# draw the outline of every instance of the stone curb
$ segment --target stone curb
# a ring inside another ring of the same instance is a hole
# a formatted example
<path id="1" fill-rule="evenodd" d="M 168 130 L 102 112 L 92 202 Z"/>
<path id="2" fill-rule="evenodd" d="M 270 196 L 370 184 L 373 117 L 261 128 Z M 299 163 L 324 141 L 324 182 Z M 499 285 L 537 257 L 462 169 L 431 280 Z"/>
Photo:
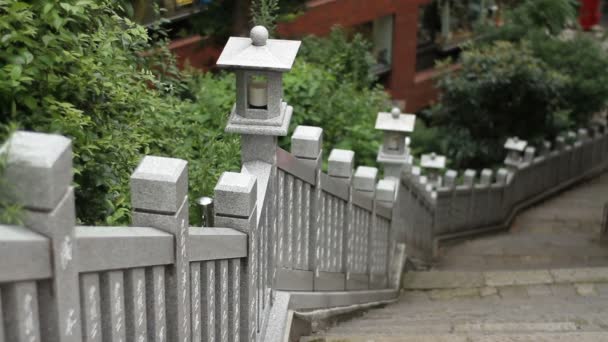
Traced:
<path id="1" fill-rule="evenodd" d="M 592 268 L 584 268 L 537 270 L 497 271 L 476 272 L 462 271 L 435 271 L 413 272 L 405 273 L 402 288 L 406 290 L 433 290 L 452 289 L 493 287 L 539 285 L 562 284 L 589 283 L 601 283 L 608 282 L 608 267 L 596 267 Z"/>

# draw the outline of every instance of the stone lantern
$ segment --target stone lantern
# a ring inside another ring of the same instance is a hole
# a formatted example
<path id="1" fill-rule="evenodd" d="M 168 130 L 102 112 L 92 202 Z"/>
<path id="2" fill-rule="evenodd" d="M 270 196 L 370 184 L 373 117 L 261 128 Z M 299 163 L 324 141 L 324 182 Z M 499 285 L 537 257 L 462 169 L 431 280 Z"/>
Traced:
<path id="1" fill-rule="evenodd" d="M 383 144 L 380 148 L 378 153 L 377 162 L 384 164 L 385 177 L 390 177 L 399 178 L 402 170 L 404 166 L 407 162 L 407 158 L 409 154 L 409 149 L 406 142 L 407 136 L 409 133 L 413 132 L 415 124 L 416 116 L 411 114 L 402 114 L 398 108 L 395 108 L 389 113 L 382 112 L 378 114 L 375 128 L 384 132 L 384 137 Z"/>
<path id="2" fill-rule="evenodd" d="M 421 156 L 420 166 L 428 171 L 428 183 L 434 187 L 437 188 L 441 186 L 442 180 L 439 175 L 440 171 L 446 167 L 446 156 L 437 155 L 436 153 L 429 153 Z"/>
<path id="3" fill-rule="evenodd" d="M 508 153 L 506 158 L 504 162 L 505 165 L 512 169 L 517 169 L 523 161 L 523 154 L 528 144 L 527 141 L 522 140 L 517 137 L 512 137 L 507 140 L 504 146 Z"/>
<path id="4" fill-rule="evenodd" d="M 301 43 L 297 41 L 268 39 L 268 30 L 262 26 L 256 26 L 251 30 L 249 38 L 239 37 L 230 37 L 217 63 L 219 67 L 234 70 L 236 75 L 236 103 L 230 115 L 226 131 L 234 133 L 274 136 L 285 136 L 287 132 L 293 109 L 283 101 L 283 93 L 282 74 L 291 70 Z"/>

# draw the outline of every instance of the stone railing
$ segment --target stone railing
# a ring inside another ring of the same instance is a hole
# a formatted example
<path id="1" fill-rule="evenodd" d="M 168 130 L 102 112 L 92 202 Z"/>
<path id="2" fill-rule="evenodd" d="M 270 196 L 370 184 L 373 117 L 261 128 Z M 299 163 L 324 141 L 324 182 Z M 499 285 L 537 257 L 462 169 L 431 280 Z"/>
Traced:
<path id="1" fill-rule="evenodd" d="M 0 318 L 0 341 L 282 341 L 288 332 L 289 312 L 300 309 L 323 309 L 383 302 L 396 298 L 404 249 L 394 238 L 393 205 L 397 197 L 395 180 L 377 180 L 377 168 L 359 167 L 353 174 L 354 152 L 342 150 L 331 151 L 328 174 L 321 171 L 321 128 L 297 127 L 292 140 L 292 153 L 279 149 L 276 138 L 249 135 L 245 137 L 242 151 L 243 165 L 240 173 L 224 172 L 215 189 L 215 223 L 218 228 L 190 227 L 188 223 L 188 187 L 187 162 L 179 159 L 146 156 L 131 176 L 131 188 L 133 227 L 100 227 L 76 226 L 72 177 L 72 147 L 69 139 L 56 135 L 16 132 L 3 147 L 8 162 L 5 175 L 17 202 L 24 206 L 24 226 L 0 226 Z"/>
<path id="2" fill-rule="evenodd" d="M 520 210 L 564 189 L 601 171 L 608 167 L 608 131 L 604 128 L 595 130 L 591 137 L 584 128 L 577 134 L 568 134 L 572 141 L 569 145 L 562 136 L 553 144 L 547 143 L 538 155 L 533 147 L 528 147 L 522 161 L 517 165 L 500 169 L 495 173 L 489 169 L 482 170 L 479 179 L 475 170 L 466 170 L 458 182 L 458 173 L 450 170 L 445 173 L 442 185 L 438 187 L 430 185 L 427 177 L 422 175 L 419 167 L 407 166 L 402 174 L 400 186 L 400 207 L 408 253 L 431 262 L 440 241 L 507 228 Z"/>

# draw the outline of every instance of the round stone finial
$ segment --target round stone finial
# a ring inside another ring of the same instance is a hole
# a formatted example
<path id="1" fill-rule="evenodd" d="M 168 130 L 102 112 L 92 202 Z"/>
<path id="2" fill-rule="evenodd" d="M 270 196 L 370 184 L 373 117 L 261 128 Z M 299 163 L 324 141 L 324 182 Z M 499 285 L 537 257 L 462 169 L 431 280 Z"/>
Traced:
<path id="1" fill-rule="evenodd" d="M 430 154 L 430 157 L 433 161 L 435 159 L 437 155 L 435 154 L 437 153 L 433 152 Z"/>
<path id="2" fill-rule="evenodd" d="M 391 114 L 394 119 L 400 118 L 399 117 L 401 113 L 400 109 L 398 107 L 394 107 L 391 111 Z"/>
<path id="3" fill-rule="evenodd" d="M 250 32 L 250 37 L 254 46 L 265 46 L 270 33 L 268 31 L 264 26 L 259 25 L 254 27 L 253 27 Z"/>
<path id="4" fill-rule="evenodd" d="M 515 136 L 511 139 L 515 142 L 518 142 L 519 138 L 516 136 Z"/>

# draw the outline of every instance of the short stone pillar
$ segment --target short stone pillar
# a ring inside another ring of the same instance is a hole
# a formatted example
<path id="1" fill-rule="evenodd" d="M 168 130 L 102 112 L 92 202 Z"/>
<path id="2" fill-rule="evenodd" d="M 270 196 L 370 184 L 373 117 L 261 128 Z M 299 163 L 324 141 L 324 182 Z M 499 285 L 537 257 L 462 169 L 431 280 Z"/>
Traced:
<path id="1" fill-rule="evenodd" d="M 384 179 L 379 181 L 376 187 L 376 200 L 389 208 L 393 208 L 395 202 L 396 188 L 396 184 L 395 180 L 391 179 Z"/>
<path id="2" fill-rule="evenodd" d="M 534 160 L 536 152 L 536 149 L 533 147 L 528 147 L 525 149 L 523 163 L 526 164 L 531 164 Z"/>
<path id="3" fill-rule="evenodd" d="M 189 228 L 188 177 L 187 161 L 179 159 L 151 156 L 145 156 L 130 178 L 133 225 L 137 226 L 157 228 L 173 235 L 175 246 L 175 261 L 167 274 L 161 272 L 157 277 L 166 279 L 166 303 L 167 307 L 166 318 L 167 328 L 164 327 L 165 320 L 150 320 L 148 330 L 153 332 L 154 336 L 159 340 L 178 341 L 190 341 L 191 337 L 190 274 L 190 259 L 188 250 Z M 118 283 L 123 281 L 120 272 L 111 276 L 109 280 Z M 155 317 L 163 312 L 152 312 L 150 317 Z M 162 310 L 155 304 L 151 310 Z M 151 303 L 160 299 L 150 298 Z"/>
<path id="4" fill-rule="evenodd" d="M 458 172 L 454 170 L 447 170 L 444 176 L 442 187 L 447 188 L 445 189 L 453 190 L 455 187 L 458 174 Z"/>
<path id="5" fill-rule="evenodd" d="M 492 184 L 493 172 L 491 169 L 483 169 L 481 173 L 479 185 L 486 187 L 490 186 Z"/>
<path id="6" fill-rule="evenodd" d="M 543 156 L 547 156 L 551 153 L 552 147 L 553 147 L 551 142 L 546 140 L 544 140 L 541 147 L 540 155 Z"/>
<path id="7" fill-rule="evenodd" d="M 566 140 L 565 137 L 561 136 L 558 136 L 555 141 L 556 149 L 556 150 L 561 151 L 565 150 L 567 146 Z"/>
<path id="8" fill-rule="evenodd" d="M 584 128 L 582 128 L 578 130 L 578 135 L 579 141 L 586 142 L 590 141 L 591 139 L 589 132 L 590 131 Z"/>
<path id="9" fill-rule="evenodd" d="M 507 156 L 504 163 L 509 169 L 513 171 L 518 171 L 519 167 L 523 162 L 523 154 L 528 144 L 527 141 L 519 139 L 518 137 L 512 137 L 507 140 L 504 147 L 507 151 Z"/>
<path id="10" fill-rule="evenodd" d="M 315 244 L 311 243 L 305 244 L 309 247 L 307 254 L 309 255 L 307 269 L 315 271 L 315 275 L 319 275 L 319 269 L 315 266 L 318 264 L 316 259 L 315 246 L 319 246 L 321 236 L 319 228 L 321 224 L 321 211 L 322 186 L 321 182 L 322 164 L 322 141 L 323 131 L 320 127 L 304 126 L 297 126 L 292 136 L 291 145 L 291 153 L 298 159 L 315 169 L 315 183 L 314 192 L 310 196 L 313 198 L 310 217 L 313 223 L 310 226 L 310 230 L 304 229 L 304 234 L 303 238 L 307 241 L 315 241 Z"/>
<path id="11" fill-rule="evenodd" d="M 320 169 L 322 162 L 322 147 L 323 139 L 322 141 L 323 130 L 322 128 L 309 126 L 297 126 L 292 136 L 291 145 L 291 152 L 296 158 L 313 167 L 316 169 Z"/>
<path id="12" fill-rule="evenodd" d="M 508 180 L 509 172 L 508 170 L 504 168 L 501 168 L 497 171 L 496 176 L 496 184 L 501 186 L 505 186 L 507 184 Z"/>
<path id="13" fill-rule="evenodd" d="M 441 186 L 442 180 L 440 175 L 440 171 L 446 167 L 446 162 L 447 160 L 445 156 L 438 155 L 435 153 L 429 153 L 421 156 L 421 161 L 420 166 L 428 171 L 428 184 L 432 186 L 434 189 Z"/>
<path id="14" fill-rule="evenodd" d="M 328 175 L 331 177 L 339 178 L 349 183 L 351 182 L 353 173 L 354 163 L 354 152 L 349 150 L 333 149 L 330 154 L 328 161 Z"/>
<path id="15" fill-rule="evenodd" d="M 71 184 L 73 179 L 72 162 L 72 145 L 70 140 L 60 135 L 25 132 L 20 131 L 13 134 L 10 138 L 0 149 L 0 153 L 5 156 L 7 162 L 4 176 L 9 188 L 9 199 L 23 206 L 25 226 L 45 236 L 50 240 L 53 276 L 50 287 L 37 287 L 31 282 L 20 282 L 8 284 L 2 290 L 8 300 L 3 305 L 6 312 L 16 316 L 5 315 L 5 319 L 17 323 L 6 325 L 5 337 L 10 341 L 38 341 L 40 337 L 34 326 L 38 321 L 38 316 L 27 318 L 17 314 L 32 315 L 39 315 L 49 323 L 43 337 L 48 340 L 64 342 L 82 342 L 78 268 L 74 232 L 75 216 L 74 190 Z M 29 303 L 23 303 L 18 298 L 39 297 L 39 308 L 28 307 Z M 23 317 L 29 321 L 18 324 Z"/>
<path id="16" fill-rule="evenodd" d="M 220 178 L 214 190 L 215 204 L 215 222 L 217 226 L 234 228 L 248 234 L 248 258 L 243 259 L 236 273 L 240 275 L 240 314 L 239 321 L 247 326 L 239 326 L 237 330 L 232 333 L 237 336 L 233 340 L 248 341 L 256 341 L 257 325 L 258 290 L 257 283 L 259 253 L 257 223 L 257 181 L 255 176 L 242 173 L 224 172 Z"/>
<path id="17" fill-rule="evenodd" d="M 374 167 L 360 166 L 356 170 L 353 181 L 353 186 L 356 191 L 367 193 L 373 196 L 375 192 L 378 173 L 378 169 Z"/>
<path id="18" fill-rule="evenodd" d="M 395 178 L 399 178 L 409 153 L 409 149 L 406 142 L 407 136 L 409 133 L 413 132 L 416 118 L 416 115 L 406 114 L 402 114 L 399 108 L 395 108 L 389 113 L 382 112 L 378 114 L 375 128 L 384 133 L 384 141 L 379 150 L 377 160 L 384 168 L 385 177 Z"/>
<path id="19" fill-rule="evenodd" d="M 471 169 L 467 169 L 464 174 L 463 179 L 463 186 L 465 186 L 469 188 L 472 188 L 474 184 L 477 173 L 476 171 Z"/>

